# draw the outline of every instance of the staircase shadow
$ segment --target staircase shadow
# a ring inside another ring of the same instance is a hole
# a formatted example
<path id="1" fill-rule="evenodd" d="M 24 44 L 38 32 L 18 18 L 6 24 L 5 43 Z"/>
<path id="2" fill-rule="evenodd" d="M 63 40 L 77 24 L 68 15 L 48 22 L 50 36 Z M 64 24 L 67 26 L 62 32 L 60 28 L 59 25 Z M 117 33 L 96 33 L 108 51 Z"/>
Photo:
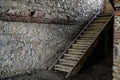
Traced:
<path id="1" fill-rule="evenodd" d="M 107 46 L 108 44 L 107 54 L 105 51 L 105 46 L 104 48 L 105 44 L 105 39 L 104 34 L 105 33 L 101 34 L 101 37 L 98 44 L 96 46 L 91 55 L 82 68 L 79 72 L 80 75 L 84 75 L 90 78 L 88 79 L 83 79 L 86 80 L 92 79 L 97 80 L 113 80 L 113 75 L 112 77 L 113 71 L 112 69 L 113 65 L 113 33 L 110 32 L 113 32 L 113 28 L 110 28 L 108 31 L 109 35 L 108 36 L 109 39 L 108 42 Z"/>

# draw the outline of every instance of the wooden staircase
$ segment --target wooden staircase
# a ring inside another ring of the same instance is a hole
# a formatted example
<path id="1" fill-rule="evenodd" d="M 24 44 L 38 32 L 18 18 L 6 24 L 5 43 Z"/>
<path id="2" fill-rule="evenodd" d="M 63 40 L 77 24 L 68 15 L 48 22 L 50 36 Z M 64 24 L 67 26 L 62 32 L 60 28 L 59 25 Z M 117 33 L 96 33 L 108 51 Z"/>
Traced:
<path id="1" fill-rule="evenodd" d="M 87 59 L 90 55 L 90 52 L 95 45 L 99 36 L 104 30 L 110 22 L 113 17 L 113 14 L 111 13 L 107 14 L 102 14 L 96 17 L 96 16 L 91 19 L 91 20 L 85 27 L 72 42 L 59 57 L 55 62 L 49 69 L 49 70 L 53 69 L 58 71 L 62 71 L 68 74 L 66 74 L 66 78 L 67 78 L 76 74 L 81 68 Z"/>

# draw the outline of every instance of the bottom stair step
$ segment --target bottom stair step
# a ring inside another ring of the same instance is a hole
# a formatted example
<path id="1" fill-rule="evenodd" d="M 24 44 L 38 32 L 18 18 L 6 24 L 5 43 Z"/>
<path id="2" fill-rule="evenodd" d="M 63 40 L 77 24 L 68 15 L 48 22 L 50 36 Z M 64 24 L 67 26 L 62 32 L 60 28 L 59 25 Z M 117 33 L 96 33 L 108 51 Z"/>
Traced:
<path id="1" fill-rule="evenodd" d="M 67 72 L 70 72 L 72 69 L 72 67 L 60 64 L 56 64 L 54 68 L 56 70 Z"/>

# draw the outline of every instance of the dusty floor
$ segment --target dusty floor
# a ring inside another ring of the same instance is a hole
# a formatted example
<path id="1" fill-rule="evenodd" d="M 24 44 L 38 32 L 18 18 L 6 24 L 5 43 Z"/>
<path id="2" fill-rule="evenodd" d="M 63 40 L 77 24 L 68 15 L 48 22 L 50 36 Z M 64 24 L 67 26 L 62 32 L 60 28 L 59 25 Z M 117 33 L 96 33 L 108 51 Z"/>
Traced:
<path id="1" fill-rule="evenodd" d="M 31 73 L 27 73 L 23 75 L 20 75 L 9 78 L 4 79 L 0 79 L 1 80 L 112 80 L 112 73 L 111 60 L 112 58 L 111 57 L 107 57 L 107 58 L 101 60 L 96 63 L 94 63 L 91 65 L 89 65 L 91 66 L 85 65 L 89 67 L 87 67 L 81 71 L 79 72 L 80 73 L 68 79 L 65 79 L 63 74 L 61 73 L 59 73 L 51 71 L 45 71 L 37 70 Z"/>

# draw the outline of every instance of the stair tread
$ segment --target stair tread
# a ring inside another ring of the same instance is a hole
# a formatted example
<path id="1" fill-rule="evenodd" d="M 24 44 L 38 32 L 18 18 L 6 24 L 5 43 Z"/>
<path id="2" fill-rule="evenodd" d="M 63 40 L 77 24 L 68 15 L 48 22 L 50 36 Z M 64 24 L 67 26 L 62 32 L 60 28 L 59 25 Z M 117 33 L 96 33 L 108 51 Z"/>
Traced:
<path id="1" fill-rule="evenodd" d="M 80 58 L 82 54 L 83 56 L 83 53 L 78 53 L 74 54 L 76 53 L 70 54 L 72 53 L 67 53 L 65 54 L 64 55 L 64 56 L 75 57 L 76 57 Z"/>
<path id="2" fill-rule="evenodd" d="M 56 67 L 53 69 L 60 71 L 66 72 L 70 72 L 70 71 L 66 69 L 63 69 Z"/>
<path id="3" fill-rule="evenodd" d="M 92 35 L 94 34 L 83 34 L 85 35 L 81 35 L 81 37 L 95 37 L 97 34 Z"/>
<path id="4" fill-rule="evenodd" d="M 110 18 L 108 17 L 100 17 L 96 18 L 96 20 L 108 20 Z"/>
<path id="5" fill-rule="evenodd" d="M 65 65 L 61 64 L 57 64 L 54 66 L 58 67 L 62 67 L 70 69 L 72 69 L 72 67 L 70 66 Z"/>
<path id="6" fill-rule="evenodd" d="M 96 37 L 93 38 L 89 37 L 80 37 L 81 40 L 92 40 Z"/>
<path id="7" fill-rule="evenodd" d="M 82 54 L 86 52 L 86 50 L 84 51 L 71 51 L 67 53 L 69 54 L 73 54 L 80 55 L 84 55 Z"/>
<path id="8" fill-rule="evenodd" d="M 71 47 L 74 49 L 85 49 L 85 50 L 89 47 Z"/>
<path id="9" fill-rule="evenodd" d="M 78 42 L 76 41 L 80 42 L 92 42 L 94 40 L 84 40 L 79 39 L 77 40 L 75 41 Z"/>
<path id="10" fill-rule="evenodd" d="M 59 61 L 59 64 L 68 65 L 69 66 L 73 66 L 77 64 L 75 63 L 70 63 L 62 61 Z"/>
<path id="11" fill-rule="evenodd" d="M 88 28 L 90 29 L 86 29 L 86 31 L 100 31 L 100 29 L 92 29 Z"/>
<path id="12" fill-rule="evenodd" d="M 84 45 L 76 44 L 72 44 L 72 46 L 84 47 L 88 47 L 90 45 Z"/>
<path id="13" fill-rule="evenodd" d="M 76 41 L 75 45 L 76 44 L 84 45 L 82 44 L 87 45 L 91 44 L 91 42 L 84 42 Z"/>
<path id="14" fill-rule="evenodd" d="M 73 51 L 71 50 L 76 51 L 85 51 L 81 49 L 77 49 L 71 48 L 67 50 Z"/>
<path id="15" fill-rule="evenodd" d="M 71 63 L 77 63 L 77 61 L 68 59 L 62 58 L 64 59 L 59 59 L 59 61 L 61 61 Z"/>
<path id="16" fill-rule="evenodd" d="M 100 29 L 99 30 L 103 28 L 104 24 L 103 26 L 95 25 L 97 26 L 91 26 L 87 28 L 87 30 L 92 29 L 90 30 L 94 29 L 98 29 L 96 30 Z"/>
<path id="17" fill-rule="evenodd" d="M 79 37 L 86 38 L 94 38 L 96 36 L 86 35 L 82 35 Z"/>
<path id="18" fill-rule="evenodd" d="M 93 30 L 86 30 L 88 31 L 84 31 L 87 32 L 93 32 Z M 98 31 L 94 31 L 94 33 L 98 33 Z"/>
<path id="19" fill-rule="evenodd" d="M 87 49 L 89 47 L 80 47 L 74 46 L 71 48 L 80 49 Z"/>
<path id="20" fill-rule="evenodd" d="M 62 64 L 55 64 L 55 65 L 54 69 L 57 70 L 68 72 L 73 68 L 71 66 L 67 66 Z"/>
<path id="21" fill-rule="evenodd" d="M 83 42 L 77 41 L 76 44 L 85 45 L 83 44 L 87 45 L 90 45 L 92 43 L 90 42 Z"/>
<path id="22" fill-rule="evenodd" d="M 97 16 L 100 17 L 104 17 L 108 16 L 108 17 L 112 15 L 112 13 L 107 13 L 103 14 L 103 13 Z"/>
<path id="23" fill-rule="evenodd" d="M 81 58 L 75 57 L 66 57 L 68 56 L 64 57 L 64 59 L 75 60 L 79 60 Z"/>
<path id="24" fill-rule="evenodd" d="M 91 23 L 90 26 L 96 26 L 96 24 L 99 28 L 100 27 L 104 25 L 104 23 Z"/>
<path id="25" fill-rule="evenodd" d="M 102 23 L 108 21 L 106 20 L 96 20 L 92 22 L 96 23 Z"/>
<path id="26" fill-rule="evenodd" d="M 96 32 L 88 31 L 89 32 L 86 31 L 82 34 L 98 34 L 100 32 Z"/>

